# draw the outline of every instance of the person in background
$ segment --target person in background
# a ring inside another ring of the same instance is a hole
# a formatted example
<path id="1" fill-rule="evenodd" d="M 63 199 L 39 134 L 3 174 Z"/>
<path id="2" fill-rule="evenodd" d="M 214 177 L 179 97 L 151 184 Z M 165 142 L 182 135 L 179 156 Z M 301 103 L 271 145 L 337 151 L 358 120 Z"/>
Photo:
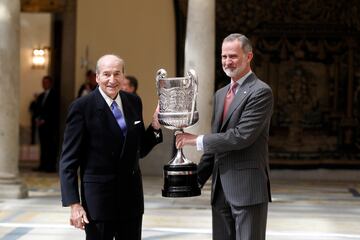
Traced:
<path id="1" fill-rule="evenodd" d="M 138 85 L 138 81 L 135 76 L 127 75 L 122 82 L 121 86 L 121 90 L 125 91 L 130 93 L 137 94 Z"/>
<path id="2" fill-rule="evenodd" d="M 61 187 L 62 202 L 63 206 L 70 206 L 71 211 L 70 218 L 70 224 L 79 229 L 85 229 L 87 240 L 108 240 L 112 239 L 141 240 L 142 217 L 144 209 L 144 203 L 141 173 L 138 160 L 148 154 L 154 146 L 162 141 L 162 134 L 157 117 L 157 109 L 154 114 L 152 122 L 146 130 L 143 120 L 141 99 L 136 95 L 121 91 L 121 83 L 124 78 L 124 60 L 115 55 L 104 55 L 98 60 L 96 70 L 96 80 L 99 86 L 89 94 L 74 101 L 70 106 L 67 118 L 59 170 Z M 78 177 L 80 177 L 81 190 L 79 193 Z"/>
<path id="3" fill-rule="evenodd" d="M 84 96 L 88 94 L 96 88 L 97 84 L 96 79 L 96 75 L 94 71 L 90 70 L 89 69 L 86 73 L 86 78 L 85 83 L 82 84 L 78 92 L 78 97 Z"/>
<path id="4" fill-rule="evenodd" d="M 36 123 L 37 105 L 37 101 L 38 95 L 37 93 L 34 93 L 33 98 L 29 105 L 29 110 L 31 117 L 31 135 L 30 144 L 32 145 L 36 144 L 36 134 L 37 130 Z"/>
<path id="5" fill-rule="evenodd" d="M 58 145 L 58 129 L 59 107 L 57 94 L 54 88 L 54 79 L 50 76 L 44 76 L 42 79 L 42 86 L 44 90 L 38 97 L 36 102 L 35 119 L 36 125 L 38 129 L 40 144 L 40 162 L 39 166 L 35 170 L 39 171 L 50 172 L 56 172 L 57 163 Z"/>
<path id="6" fill-rule="evenodd" d="M 250 64 L 253 57 L 253 51 L 250 41 L 245 35 L 235 33 L 228 36 L 223 40 L 221 58 L 223 70 L 231 80 L 229 84 L 216 92 L 214 99 L 214 109 L 212 121 L 212 133 L 198 136 L 187 133 L 180 133 L 176 135 L 176 145 L 179 149 L 185 145 L 194 145 L 204 153 L 198 166 L 198 182 L 202 187 L 212 174 L 212 191 L 211 198 L 213 222 L 213 240 L 264 240 L 266 233 L 268 202 L 271 201 L 269 171 L 268 148 L 269 129 L 273 106 L 273 97 L 271 88 L 263 82 L 252 72 Z"/>

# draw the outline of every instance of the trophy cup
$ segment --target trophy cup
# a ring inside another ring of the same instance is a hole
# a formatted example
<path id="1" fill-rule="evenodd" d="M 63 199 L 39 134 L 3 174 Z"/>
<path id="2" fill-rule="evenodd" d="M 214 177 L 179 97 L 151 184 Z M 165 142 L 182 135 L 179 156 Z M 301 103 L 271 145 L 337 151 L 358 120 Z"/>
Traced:
<path id="1" fill-rule="evenodd" d="M 198 122 L 199 116 L 198 112 L 196 109 L 196 101 L 198 90 L 198 81 L 197 76 L 194 70 L 189 70 L 186 77 L 181 77 L 167 78 L 167 72 L 163 69 L 159 69 L 156 78 L 157 91 L 159 98 L 159 111 L 158 115 L 159 123 L 165 127 L 172 130 L 183 131 L 183 129 L 191 126 Z M 188 197 L 201 195 L 201 192 L 197 180 L 197 165 L 184 157 L 182 148 L 178 149 L 174 158 L 170 160 L 168 164 L 164 166 L 163 170 L 164 178 L 164 185 L 162 191 L 162 197 Z"/>

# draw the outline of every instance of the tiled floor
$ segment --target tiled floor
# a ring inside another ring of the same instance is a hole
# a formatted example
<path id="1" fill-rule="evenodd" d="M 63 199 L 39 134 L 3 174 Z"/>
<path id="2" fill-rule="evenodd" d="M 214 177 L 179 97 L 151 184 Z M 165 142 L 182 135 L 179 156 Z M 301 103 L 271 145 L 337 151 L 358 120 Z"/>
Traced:
<path id="1" fill-rule="evenodd" d="M 269 209 L 267 240 L 346 240 L 360 240 L 360 182 L 310 181 L 297 181 L 273 180 L 273 196 L 274 202 L 270 204 Z M 0 239 L 7 240 L 61 240 L 84 239 L 84 232 L 68 226 L 69 209 L 61 207 L 58 177 L 54 174 L 42 174 L 25 171 L 22 176 L 29 188 L 29 199 L 0 199 Z M 207 186 L 200 197 L 175 199 L 161 197 L 162 178 L 144 177 L 145 201 L 145 212 L 143 226 L 143 240 L 175 240 L 179 239 L 211 240 L 211 214 L 209 202 L 211 189 Z"/>

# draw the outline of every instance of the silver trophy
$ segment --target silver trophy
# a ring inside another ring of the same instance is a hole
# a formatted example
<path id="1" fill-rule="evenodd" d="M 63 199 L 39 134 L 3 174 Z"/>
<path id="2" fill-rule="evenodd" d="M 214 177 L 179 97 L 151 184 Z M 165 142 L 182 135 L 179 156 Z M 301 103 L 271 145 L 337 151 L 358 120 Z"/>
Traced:
<path id="1" fill-rule="evenodd" d="M 198 122 L 199 116 L 196 106 L 196 102 L 198 91 L 198 79 L 195 71 L 191 69 L 187 72 L 187 76 L 181 77 L 167 78 L 167 73 L 163 68 L 157 71 L 156 81 L 157 91 L 159 98 L 159 109 L 158 118 L 161 125 L 172 130 L 183 131 L 183 129 L 191 126 Z M 201 194 L 201 192 L 197 182 L 197 165 L 189 160 L 184 156 L 182 148 L 179 148 L 175 156 L 168 164 L 164 166 L 164 186 L 162 192 L 162 196 L 167 197 L 186 197 L 197 196 Z"/>

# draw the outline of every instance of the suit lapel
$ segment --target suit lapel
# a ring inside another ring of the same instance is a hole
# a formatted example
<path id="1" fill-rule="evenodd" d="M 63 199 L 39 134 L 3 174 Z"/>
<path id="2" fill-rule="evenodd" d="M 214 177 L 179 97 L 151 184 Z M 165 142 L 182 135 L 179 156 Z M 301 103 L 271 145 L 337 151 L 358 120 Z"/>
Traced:
<path id="1" fill-rule="evenodd" d="M 122 105 L 124 113 L 126 123 L 127 127 L 127 132 L 128 134 L 131 130 L 134 124 L 135 118 L 134 112 L 130 103 L 127 97 L 124 93 L 120 91 L 121 92 L 119 92 L 122 103 Z"/>
<path id="2" fill-rule="evenodd" d="M 230 86 L 230 84 L 228 84 L 228 85 L 221 89 L 219 92 L 218 96 L 216 100 L 215 113 L 214 123 L 215 129 L 213 129 L 214 132 L 218 132 L 222 122 L 222 117 L 224 104 L 226 95 Z"/>
<path id="3" fill-rule="evenodd" d="M 222 122 L 220 130 L 223 129 L 223 128 L 237 107 L 241 104 L 245 97 L 245 96 L 249 94 L 250 90 L 250 88 L 253 84 L 256 76 L 252 73 L 246 78 L 238 90 L 230 106 L 226 116 L 224 118 Z M 222 101 L 221 114 L 222 114 L 225 98 L 226 92 L 225 94 Z"/>
<path id="4" fill-rule="evenodd" d="M 133 132 L 134 130 L 134 122 L 135 120 L 139 120 L 139 117 L 136 111 L 135 107 L 124 92 L 121 91 L 119 92 L 122 103 L 123 110 L 127 127 L 127 134 L 125 137 L 125 141 L 124 146 L 129 142 L 130 145 L 134 142 L 128 141 L 130 138 L 127 136 Z M 124 147 L 121 152 L 121 157 L 123 156 L 125 149 L 125 147 Z M 134 147 L 135 146 L 130 146 L 132 147 Z"/>

